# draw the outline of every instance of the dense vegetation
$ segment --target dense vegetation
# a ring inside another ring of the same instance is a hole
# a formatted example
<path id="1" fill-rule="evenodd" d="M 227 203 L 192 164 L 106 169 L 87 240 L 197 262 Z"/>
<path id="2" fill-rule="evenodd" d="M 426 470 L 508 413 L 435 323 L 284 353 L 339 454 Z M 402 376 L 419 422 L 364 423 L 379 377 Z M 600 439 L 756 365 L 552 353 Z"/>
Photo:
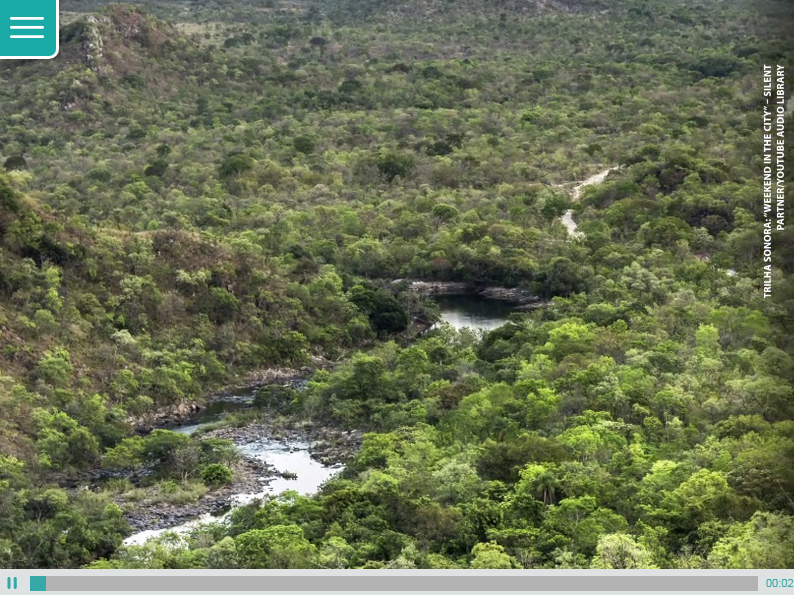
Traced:
<path id="1" fill-rule="evenodd" d="M 140 4 L 175 22 L 170 25 L 129 6 L 114 6 L 89 16 L 71 14 L 61 32 L 61 56 L 49 62 L 0 64 L 0 338 L 0 565 L 7 567 L 158 567 L 787 568 L 794 567 L 794 350 L 792 231 L 776 233 L 773 299 L 761 299 L 761 201 L 759 196 L 760 63 L 788 62 L 789 5 L 781 1 L 462 2 L 284 4 L 216 2 Z M 292 495 L 236 510 L 230 526 L 205 529 L 186 542 L 118 548 L 128 530 L 117 501 L 189 499 L 229 482 L 236 456 L 228 443 L 159 431 L 133 438 L 135 420 L 195 400 L 242 374 L 272 365 L 301 366 L 320 356 L 345 362 L 314 376 L 306 391 L 264 396 L 260 405 L 323 423 L 369 431 L 354 461 L 313 499 Z M 389 282 L 399 277 L 523 287 L 553 302 L 481 337 L 440 329 L 407 344 L 411 323 L 433 309 Z M 94 490 L 75 489 L 97 468 L 153 471 L 134 487 L 126 480 Z M 625 166 L 572 204 L 566 184 L 618 163 Z M 569 238 L 558 217 L 572 207 L 584 238 Z M 105 2 L 73 1 L 68 10 L 96 9 Z"/>

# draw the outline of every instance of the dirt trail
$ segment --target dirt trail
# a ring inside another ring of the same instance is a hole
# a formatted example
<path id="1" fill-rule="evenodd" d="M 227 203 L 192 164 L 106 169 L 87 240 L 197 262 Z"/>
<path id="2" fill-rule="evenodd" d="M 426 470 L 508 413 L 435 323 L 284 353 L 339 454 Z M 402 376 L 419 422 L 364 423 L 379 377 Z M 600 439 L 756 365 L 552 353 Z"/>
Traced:
<path id="1" fill-rule="evenodd" d="M 615 166 L 606 169 L 596 174 L 577 184 L 572 191 L 572 201 L 578 201 L 580 197 L 582 189 L 587 186 L 600 183 L 604 181 L 610 172 L 619 169 L 619 166 Z M 561 222 L 568 232 L 571 237 L 582 237 L 584 233 L 577 231 L 577 225 L 572 216 L 573 210 L 568 209 L 561 218 Z"/>

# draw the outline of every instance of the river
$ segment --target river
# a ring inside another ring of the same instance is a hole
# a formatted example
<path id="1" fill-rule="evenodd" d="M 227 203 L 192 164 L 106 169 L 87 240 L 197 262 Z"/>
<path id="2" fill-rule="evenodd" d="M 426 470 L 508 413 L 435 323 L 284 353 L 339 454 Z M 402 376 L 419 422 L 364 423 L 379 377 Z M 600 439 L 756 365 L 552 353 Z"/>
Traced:
<path id="1" fill-rule="evenodd" d="M 311 442 L 307 440 L 278 440 L 270 438 L 263 438 L 242 444 L 236 444 L 239 451 L 244 458 L 254 459 L 265 463 L 279 473 L 288 472 L 293 475 L 288 478 L 277 475 L 260 480 L 261 486 L 259 490 L 254 492 L 234 494 L 230 500 L 228 508 L 215 514 L 207 513 L 169 528 L 147 530 L 136 533 L 124 540 L 124 545 L 139 545 L 154 537 L 170 532 L 184 535 L 202 524 L 224 521 L 229 516 L 231 508 L 270 496 L 274 496 L 289 490 L 297 492 L 302 495 L 310 495 L 315 493 L 323 483 L 343 469 L 341 465 L 327 466 L 311 457 L 310 450 Z M 252 406 L 253 394 L 234 396 L 228 399 L 214 401 L 187 423 L 169 428 L 175 432 L 191 434 L 203 426 L 221 419 L 224 415 L 241 411 Z"/>
<path id="2" fill-rule="evenodd" d="M 292 479 L 276 476 L 263 481 L 260 491 L 236 494 L 231 497 L 230 508 L 269 496 L 277 495 L 288 490 L 293 490 L 303 495 L 315 494 L 322 484 L 341 470 L 341 465 L 327 466 L 311 457 L 310 450 L 312 443 L 308 440 L 295 439 L 290 441 L 261 438 L 247 443 L 235 443 L 243 457 L 263 462 L 281 473 L 288 472 L 295 475 Z M 490 331 L 504 324 L 515 309 L 514 305 L 506 301 L 465 296 L 439 296 L 434 298 L 440 307 L 441 320 L 458 330 L 466 328 L 476 331 Z M 252 407 L 254 395 L 252 389 L 243 389 L 229 395 L 224 399 L 211 402 L 186 422 L 168 429 L 179 433 L 192 434 L 202 427 L 222 419 L 226 415 L 243 411 Z M 147 530 L 136 533 L 126 539 L 123 545 L 139 545 L 166 532 L 186 534 L 202 524 L 225 521 L 231 512 L 227 509 L 213 515 L 208 513 L 169 528 Z"/>

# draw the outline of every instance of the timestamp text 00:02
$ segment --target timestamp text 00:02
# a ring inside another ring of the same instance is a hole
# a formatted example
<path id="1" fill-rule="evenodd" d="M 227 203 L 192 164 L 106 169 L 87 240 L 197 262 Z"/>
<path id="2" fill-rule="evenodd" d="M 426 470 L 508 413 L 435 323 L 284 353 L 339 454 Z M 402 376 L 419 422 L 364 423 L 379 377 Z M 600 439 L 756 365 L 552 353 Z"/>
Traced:
<path id="1" fill-rule="evenodd" d="M 794 588 L 794 578 L 776 579 L 770 578 L 766 580 L 766 587 L 770 588 L 782 587 Z"/>

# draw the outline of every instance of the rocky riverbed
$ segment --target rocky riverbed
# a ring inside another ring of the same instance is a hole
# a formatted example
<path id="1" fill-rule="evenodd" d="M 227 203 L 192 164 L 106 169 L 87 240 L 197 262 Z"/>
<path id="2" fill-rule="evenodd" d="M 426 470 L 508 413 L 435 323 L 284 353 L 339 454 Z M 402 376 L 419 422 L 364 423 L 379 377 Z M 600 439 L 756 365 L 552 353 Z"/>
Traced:
<path id="1" fill-rule="evenodd" d="M 312 493 L 325 480 L 342 469 L 344 464 L 352 457 L 361 444 L 362 431 L 343 431 L 304 422 L 261 419 L 241 427 L 231 425 L 219 427 L 203 433 L 202 438 L 220 438 L 232 441 L 241 453 L 241 458 L 235 466 L 233 484 L 205 493 L 194 503 L 182 505 L 163 503 L 136 502 L 131 506 L 121 500 L 117 501 L 125 510 L 124 517 L 136 533 L 127 543 L 139 543 L 137 536 L 182 525 L 194 519 L 212 514 L 221 514 L 232 506 L 269 494 L 275 494 L 286 489 L 294 489 L 300 493 Z"/>
<path id="2" fill-rule="evenodd" d="M 239 447 L 267 443 L 271 445 L 280 444 L 288 450 L 291 444 L 309 445 L 307 449 L 313 459 L 326 466 L 345 464 L 355 453 L 361 444 L 363 433 L 359 431 L 344 431 L 327 427 L 305 423 L 294 422 L 274 427 L 269 420 L 253 421 L 244 427 L 227 426 L 206 432 L 203 436 L 230 440 Z M 291 450 L 298 450 L 297 446 Z"/>
<path id="3" fill-rule="evenodd" d="M 273 467 L 259 460 L 245 458 L 235 466 L 233 484 L 205 493 L 196 503 L 180 505 L 160 502 L 150 504 L 138 502 L 134 503 L 130 510 L 126 510 L 130 505 L 123 500 L 117 499 L 116 503 L 120 505 L 124 511 L 123 516 L 135 533 L 170 528 L 202 515 L 219 513 L 230 507 L 234 494 L 260 491 L 262 484 L 278 475 L 278 471 Z"/>

